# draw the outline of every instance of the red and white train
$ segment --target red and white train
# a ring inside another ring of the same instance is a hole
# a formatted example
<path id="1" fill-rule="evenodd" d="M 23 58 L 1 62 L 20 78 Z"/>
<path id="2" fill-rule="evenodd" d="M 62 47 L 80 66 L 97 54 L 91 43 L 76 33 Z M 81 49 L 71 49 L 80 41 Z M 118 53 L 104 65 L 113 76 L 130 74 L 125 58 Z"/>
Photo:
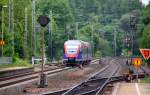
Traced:
<path id="1" fill-rule="evenodd" d="M 63 63 L 67 65 L 65 66 L 70 66 L 77 65 L 81 66 L 82 65 L 85 63 L 89 63 L 92 59 L 92 54 L 91 45 L 87 42 L 82 41 L 78 40 L 69 40 L 65 42 L 64 45 L 64 50 L 63 59 Z"/>

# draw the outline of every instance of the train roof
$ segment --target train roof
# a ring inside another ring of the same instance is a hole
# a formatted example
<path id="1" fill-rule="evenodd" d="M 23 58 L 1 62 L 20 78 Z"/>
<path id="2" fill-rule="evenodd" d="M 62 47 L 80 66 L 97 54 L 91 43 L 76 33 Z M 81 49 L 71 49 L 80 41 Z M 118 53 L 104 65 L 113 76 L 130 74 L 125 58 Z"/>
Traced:
<path id="1" fill-rule="evenodd" d="M 74 45 L 83 45 L 87 46 L 91 45 L 87 42 L 86 42 L 79 40 L 69 40 L 67 41 L 63 44 Z"/>

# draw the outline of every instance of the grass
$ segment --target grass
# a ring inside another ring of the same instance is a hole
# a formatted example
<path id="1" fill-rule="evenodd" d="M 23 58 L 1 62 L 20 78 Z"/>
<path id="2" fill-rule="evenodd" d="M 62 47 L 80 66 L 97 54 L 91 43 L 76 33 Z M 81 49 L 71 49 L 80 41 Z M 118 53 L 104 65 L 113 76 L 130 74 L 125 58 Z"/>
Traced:
<path id="1" fill-rule="evenodd" d="M 147 77 L 142 80 L 143 83 L 150 83 L 150 76 Z"/>
<path id="2" fill-rule="evenodd" d="M 4 68 L 17 67 L 32 67 L 32 66 L 27 60 L 23 60 L 18 58 L 13 58 L 13 63 L 7 64 L 0 64 L 0 68 Z"/>

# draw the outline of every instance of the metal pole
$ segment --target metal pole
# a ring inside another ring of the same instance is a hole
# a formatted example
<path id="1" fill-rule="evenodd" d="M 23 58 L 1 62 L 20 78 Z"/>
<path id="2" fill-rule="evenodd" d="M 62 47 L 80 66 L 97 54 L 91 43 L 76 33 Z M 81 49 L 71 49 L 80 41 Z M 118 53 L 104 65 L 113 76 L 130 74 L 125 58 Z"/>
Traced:
<path id="1" fill-rule="evenodd" d="M 131 37 L 132 45 L 131 49 L 132 55 L 133 57 L 133 30 L 131 28 Z"/>
<path id="2" fill-rule="evenodd" d="M 48 31 L 48 35 L 49 33 L 48 38 L 48 45 L 50 45 L 50 41 L 51 37 L 50 39 L 51 35 L 50 23 L 49 22 Z M 50 14 L 49 17 L 50 19 Z"/>
<path id="3" fill-rule="evenodd" d="M 37 55 L 36 54 L 36 38 L 35 40 L 36 35 L 35 30 L 35 0 L 33 0 L 32 3 L 32 36 L 31 36 L 32 38 L 31 45 L 32 43 L 31 47 L 32 45 L 33 56 Z"/>
<path id="4" fill-rule="evenodd" d="M 42 28 L 41 35 L 42 36 L 41 39 L 41 54 L 42 56 L 41 57 L 42 61 L 41 68 L 40 81 L 40 87 L 43 87 L 41 88 L 45 87 L 45 81 L 46 83 L 45 79 L 44 75 L 45 77 L 44 72 L 44 30 L 43 32 L 44 28 Z"/>
<path id="5" fill-rule="evenodd" d="M 70 28 L 70 24 L 68 27 L 68 33 L 67 31 L 68 35 L 68 41 L 70 38 L 69 39 Z"/>
<path id="6" fill-rule="evenodd" d="M 14 56 L 14 51 L 15 53 L 14 48 L 14 4 L 13 0 L 11 0 L 11 9 L 12 21 L 12 36 L 13 34 L 12 39 L 12 56 Z"/>
<path id="7" fill-rule="evenodd" d="M 69 37 L 70 25 L 67 24 L 66 27 L 67 35 L 69 41 Z"/>
<path id="8" fill-rule="evenodd" d="M 8 7 L 6 6 L 2 6 L 2 40 L 4 43 L 4 8 Z M 1 54 L 2 58 L 3 56 L 3 51 L 4 53 L 3 49 L 3 45 L 2 43 Z"/>
<path id="9" fill-rule="evenodd" d="M 133 45 L 133 29 L 132 26 L 130 31 L 131 31 L 130 35 L 131 33 L 131 61 L 132 63 L 133 53 L 134 53 L 133 50 L 134 46 Z M 132 19 L 133 18 L 129 19 L 132 20 Z M 132 23 L 131 21 L 130 23 Z"/>
<path id="10" fill-rule="evenodd" d="M 50 30 L 51 36 L 50 34 L 51 42 L 51 63 L 53 60 L 53 37 L 52 39 L 53 33 L 53 14 L 51 9 L 50 14 Z"/>
<path id="11" fill-rule="evenodd" d="M 48 75 L 44 74 L 44 65 L 45 61 L 44 63 L 45 54 L 45 50 L 44 37 L 44 28 L 42 28 L 41 35 L 42 36 L 41 39 L 41 51 L 42 57 L 41 55 L 42 59 L 41 57 L 42 61 L 41 68 L 40 81 L 40 87 L 44 88 L 45 87 L 48 85 L 47 80 L 47 76 Z"/>
<path id="12" fill-rule="evenodd" d="M 4 26 L 4 10 L 2 6 L 2 40 L 3 42 L 3 38 Z M 3 56 L 3 46 L 2 44 L 1 53 L 2 58 Z"/>
<path id="13" fill-rule="evenodd" d="M 116 58 L 116 30 L 115 28 L 114 35 L 114 55 Z"/>
<path id="14" fill-rule="evenodd" d="M 91 40 L 92 46 L 92 55 L 94 58 L 94 45 L 93 32 L 94 32 L 93 25 L 91 25 L 91 36 L 92 42 Z"/>
<path id="15" fill-rule="evenodd" d="M 36 25 L 35 17 L 36 13 L 35 9 L 36 5 L 36 2 L 34 0 L 34 21 L 33 19 L 34 23 L 34 29 L 33 27 L 34 31 L 33 29 L 34 33 L 34 54 L 36 57 L 37 44 L 36 36 L 37 38 L 35 29 Z"/>
<path id="16" fill-rule="evenodd" d="M 11 11 L 11 1 L 9 0 L 9 21 L 8 19 L 9 23 L 8 28 L 8 32 L 10 32 L 10 23 Z"/>
<path id="17" fill-rule="evenodd" d="M 27 39 L 28 35 L 28 32 L 27 25 L 28 27 L 27 22 L 28 21 L 27 18 L 28 20 L 27 15 L 27 10 L 29 9 L 25 8 L 25 28 L 24 41 L 24 47 L 25 57 L 27 57 L 27 55 L 26 51 L 28 40 L 27 42 L 28 37 Z"/>
<path id="18" fill-rule="evenodd" d="M 31 43 L 30 44 L 32 52 L 32 58 L 33 56 L 33 52 L 34 54 L 33 47 L 33 1 L 35 0 L 32 0 L 32 6 L 31 4 L 32 8 L 32 28 L 31 37 L 30 35 L 31 39 L 30 37 Z"/>
<path id="19" fill-rule="evenodd" d="M 130 16 L 130 29 L 131 41 L 131 65 L 132 63 L 133 51 L 133 36 L 132 23 L 132 13 Z"/>
<path id="20" fill-rule="evenodd" d="M 139 68 L 137 66 L 137 74 L 136 76 L 137 80 L 137 84 L 138 82 L 138 70 Z"/>
<path id="21" fill-rule="evenodd" d="M 76 39 L 78 40 L 79 33 L 77 32 L 79 32 L 78 29 L 78 22 L 76 22 L 76 35 L 77 35 Z"/>
<path id="22" fill-rule="evenodd" d="M 42 33 L 42 39 L 41 43 L 42 47 L 41 46 L 42 51 L 41 49 L 42 55 L 42 69 L 41 74 L 44 74 L 44 31 L 40 32 Z"/>
<path id="23" fill-rule="evenodd" d="M 50 25 L 51 21 L 48 25 L 48 52 L 50 47 L 50 55 L 48 53 L 49 58 L 50 57 L 50 62 L 51 60 L 51 23 Z M 51 15 L 49 15 L 49 18 L 51 18 Z"/>

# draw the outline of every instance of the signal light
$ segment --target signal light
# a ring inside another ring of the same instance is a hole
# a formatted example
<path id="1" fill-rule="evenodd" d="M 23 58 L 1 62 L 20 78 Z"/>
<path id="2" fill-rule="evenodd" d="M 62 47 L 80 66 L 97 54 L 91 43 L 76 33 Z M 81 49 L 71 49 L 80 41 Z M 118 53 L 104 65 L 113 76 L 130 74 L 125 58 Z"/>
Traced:
<path id="1" fill-rule="evenodd" d="M 0 46 L 3 46 L 5 43 L 2 39 L 0 42 Z"/>

